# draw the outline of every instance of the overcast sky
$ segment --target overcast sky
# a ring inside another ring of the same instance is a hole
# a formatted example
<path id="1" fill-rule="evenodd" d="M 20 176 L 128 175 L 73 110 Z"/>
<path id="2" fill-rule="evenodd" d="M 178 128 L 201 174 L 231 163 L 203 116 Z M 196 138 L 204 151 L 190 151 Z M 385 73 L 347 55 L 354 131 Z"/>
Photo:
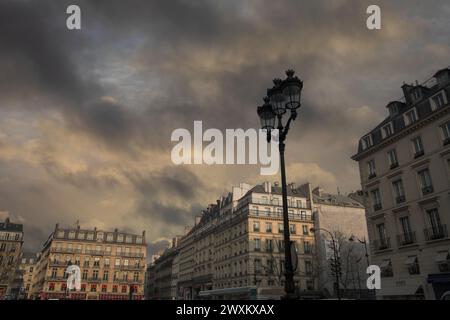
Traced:
<path id="1" fill-rule="evenodd" d="M 304 82 L 302 107 L 287 139 L 287 180 L 299 183 L 308 181 L 331 192 L 349 192 L 360 188 L 357 165 L 349 158 L 355 153 L 358 139 L 386 116 L 385 104 L 401 96 L 401 83 L 426 80 L 436 71 L 449 65 L 450 4 L 447 0 L 429 2 L 412 0 L 396 1 L 325 0 L 303 1 L 221 0 L 120 1 L 106 0 L 84 1 L 46 1 L 0 0 L 0 218 L 8 216 L 25 225 L 25 249 L 38 250 L 57 222 L 65 226 L 72 225 L 78 220 L 83 227 L 141 232 L 146 229 L 150 253 L 165 245 L 164 240 L 182 232 L 184 225 L 193 223 L 193 216 L 238 182 L 260 183 L 267 179 L 278 180 L 278 176 L 266 177 L 259 176 L 259 166 L 174 166 L 170 159 L 172 131 L 177 128 L 193 129 L 193 120 L 203 120 L 203 128 L 259 128 L 256 109 L 274 77 L 283 77 L 286 68 L 294 68 Z M 66 8 L 70 3 L 81 6 L 82 30 L 69 32 L 66 27 Z M 382 30 L 372 32 L 366 28 L 366 8 L 371 4 L 381 5 Z"/>

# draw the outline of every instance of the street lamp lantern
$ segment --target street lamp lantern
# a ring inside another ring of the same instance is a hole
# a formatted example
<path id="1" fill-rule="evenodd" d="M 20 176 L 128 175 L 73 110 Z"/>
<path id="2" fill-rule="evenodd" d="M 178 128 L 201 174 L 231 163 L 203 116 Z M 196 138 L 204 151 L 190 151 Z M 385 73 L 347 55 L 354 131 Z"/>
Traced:
<path id="1" fill-rule="evenodd" d="M 269 98 L 265 96 L 264 100 L 264 104 L 263 105 L 258 107 L 257 112 L 260 118 L 261 124 L 262 129 L 265 129 L 269 131 L 273 129 L 274 129 L 275 123 L 275 115 L 269 102 Z"/>
<path id="2" fill-rule="evenodd" d="M 286 71 L 287 78 L 282 82 L 283 94 L 286 99 L 286 103 L 285 107 L 288 109 L 294 110 L 298 109 L 301 105 L 300 98 L 301 100 L 301 94 L 303 86 L 303 82 L 296 76 L 294 76 L 295 71 L 291 69 Z"/>
<path id="3" fill-rule="evenodd" d="M 273 111 L 277 116 L 282 116 L 285 112 L 286 114 L 286 97 L 283 92 L 283 83 L 281 79 L 277 78 L 273 80 L 274 86 L 270 89 L 267 90 L 267 96 L 269 97 L 270 101 Z"/>

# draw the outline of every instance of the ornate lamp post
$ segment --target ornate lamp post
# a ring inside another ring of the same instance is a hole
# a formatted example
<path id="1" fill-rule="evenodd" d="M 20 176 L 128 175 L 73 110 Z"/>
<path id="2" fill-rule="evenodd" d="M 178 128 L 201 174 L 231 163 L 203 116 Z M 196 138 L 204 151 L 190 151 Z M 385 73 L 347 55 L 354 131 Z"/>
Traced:
<path id="1" fill-rule="evenodd" d="M 271 136 L 271 130 L 275 129 L 275 123 L 278 119 L 276 128 L 279 132 L 279 148 L 280 158 L 281 176 L 283 211 L 284 238 L 285 262 L 285 284 L 286 298 L 295 298 L 294 270 L 292 260 L 292 252 L 296 252 L 291 248 L 293 244 L 290 240 L 290 234 L 288 210 L 287 199 L 287 191 L 284 154 L 285 150 L 285 140 L 290 127 L 291 122 L 295 120 L 297 116 L 297 110 L 301 105 L 300 100 L 303 83 L 298 77 L 294 76 L 294 70 L 286 70 L 287 77 L 285 80 L 277 79 L 273 80 L 274 86 L 267 90 L 267 95 L 264 99 L 264 104 L 256 109 L 261 121 L 261 128 L 267 130 L 267 140 L 270 144 Z M 290 109 L 290 116 L 283 126 L 283 117 L 286 113 Z"/>

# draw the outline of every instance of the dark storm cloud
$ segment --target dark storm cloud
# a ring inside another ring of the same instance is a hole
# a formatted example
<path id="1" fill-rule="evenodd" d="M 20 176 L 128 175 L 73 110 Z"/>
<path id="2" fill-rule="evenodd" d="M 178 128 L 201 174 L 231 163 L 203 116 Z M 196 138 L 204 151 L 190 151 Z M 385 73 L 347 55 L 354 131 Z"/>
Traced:
<path id="1" fill-rule="evenodd" d="M 206 205 L 199 202 L 198 197 L 205 189 L 205 184 L 193 173 L 182 167 L 168 167 L 155 174 L 150 174 L 144 175 L 137 172 L 126 172 L 125 174 L 140 195 L 137 200 L 135 211 L 138 215 L 151 219 L 155 218 L 169 225 L 176 225 L 183 226 L 191 223 L 195 214 L 200 212 L 200 207 Z"/>
<path id="2" fill-rule="evenodd" d="M 322 169 L 348 188 L 357 188 L 359 184 L 356 166 L 348 157 L 355 151 L 357 139 L 385 114 L 385 103 L 399 96 L 402 82 L 423 79 L 448 63 L 449 4 L 445 1 L 436 1 L 431 5 L 422 1 L 379 1 L 321 0 L 311 1 L 173 0 L 169 1 L 151 0 L 33 1 L 0 1 L 0 115 L 17 112 L 29 118 L 20 128 L 0 126 L 0 211 L 8 211 L 16 217 L 24 216 L 26 225 L 33 226 L 26 241 L 43 240 L 56 221 L 70 222 L 80 216 L 90 223 L 107 222 L 108 228 L 122 220 L 125 227 L 146 225 L 149 240 L 166 237 L 192 222 L 192 217 L 208 204 L 211 190 L 229 190 L 230 184 L 241 182 L 245 174 L 233 174 L 232 167 L 216 167 L 219 179 L 161 162 L 170 160 L 170 133 L 178 127 L 192 129 L 193 120 L 202 120 L 205 128 L 246 128 L 259 126 L 255 110 L 274 77 L 284 77 L 283 70 L 293 67 L 304 81 L 302 110 L 289 135 L 288 163 L 306 162 L 311 164 L 297 167 Z M 382 5 L 382 30 L 371 32 L 365 27 L 366 7 L 374 2 Z M 67 5 L 79 4 L 82 11 L 82 31 L 68 31 L 65 26 Z M 50 116 L 61 117 L 63 130 L 54 130 L 42 136 L 33 124 Z M 28 138 L 31 145 L 38 144 L 42 147 L 28 154 L 24 145 L 9 140 L 15 136 Z M 162 241 L 150 244 L 156 250 L 166 243 Z M 57 148 L 52 143 L 52 139 L 61 139 Z M 72 136 L 87 138 L 89 144 Z M 254 181 L 261 182 L 263 177 L 251 177 Z M 287 174 L 302 176 L 310 172 Z"/>

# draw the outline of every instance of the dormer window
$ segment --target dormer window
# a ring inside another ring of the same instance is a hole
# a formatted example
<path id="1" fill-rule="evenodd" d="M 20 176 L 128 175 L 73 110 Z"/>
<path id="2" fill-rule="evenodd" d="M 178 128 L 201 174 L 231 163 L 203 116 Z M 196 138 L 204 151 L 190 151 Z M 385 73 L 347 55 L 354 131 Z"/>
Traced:
<path id="1" fill-rule="evenodd" d="M 370 134 L 363 137 L 361 141 L 363 150 L 364 150 L 372 146 L 373 142 L 372 144 L 372 138 Z"/>
<path id="2" fill-rule="evenodd" d="M 416 109 L 414 108 L 410 110 L 406 112 L 405 111 L 404 118 L 405 124 L 406 126 L 410 125 L 415 122 L 416 122 L 418 118 L 417 116 Z"/>
<path id="3" fill-rule="evenodd" d="M 388 123 L 388 124 L 382 127 L 382 135 L 383 139 L 388 137 L 392 135 L 393 133 L 392 123 Z"/>
<path id="4" fill-rule="evenodd" d="M 430 98 L 430 102 L 431 108 L 433 111 L 444 106 L 446 103 L 447 105 L 446 97 L 444 91 L 441 91 Z"/>
<path id="5" fill-rule="evenodd" d="M 415 101 L 419 100 L 421 97 L 421 91 L 420 89 L 417 89 L 413 90 L 412 94 Z"/>

